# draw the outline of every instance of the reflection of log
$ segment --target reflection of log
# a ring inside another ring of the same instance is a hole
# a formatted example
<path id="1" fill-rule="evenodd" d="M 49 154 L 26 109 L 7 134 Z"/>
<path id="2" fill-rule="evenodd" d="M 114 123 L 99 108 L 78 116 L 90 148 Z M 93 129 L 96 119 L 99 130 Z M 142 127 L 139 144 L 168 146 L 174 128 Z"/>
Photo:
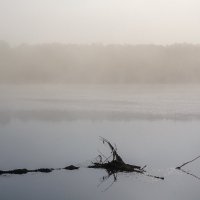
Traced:
<path id="1" fill-rule="evenodd" d="M 186 162 L 181 165 L 175 168 L 178 169 L 180 170 L 183 166 L 184 166 L 198 159 L 199 157 L 200 159 L 200 156 L 197 156 L 197 157 L 193 159 L 190 161 Z"/>
<path id="2" fill-rule="evenodd" d="M 96 156 L 101 160 L 97 162 L 93 162 L 92 165 L 88 166 L 88 168 L 101 168 L 107 170 L 109 176 L 113 174 L 115 174 L 119 172 L 135 172 L 146 175 L 147 176 L 159 179 L 164 179 L 164 177 L 152 176 L 154 175 L 147 174 L 145 170 L 143 169 L 147 166 L 142 167 L 135 165 L 126 164 L 121 157 L 117 152 L 117 148 L 115 145 L 115 147 L 106 139 L 101 137 L 103 144 L 107 144 L 109 147 L 111 151 L 111 156 L 107 157 L 103 156 L 106 158 L 103 160 L 101 155 Z M 110 161 L 109 159 L 110 157 Z"/>

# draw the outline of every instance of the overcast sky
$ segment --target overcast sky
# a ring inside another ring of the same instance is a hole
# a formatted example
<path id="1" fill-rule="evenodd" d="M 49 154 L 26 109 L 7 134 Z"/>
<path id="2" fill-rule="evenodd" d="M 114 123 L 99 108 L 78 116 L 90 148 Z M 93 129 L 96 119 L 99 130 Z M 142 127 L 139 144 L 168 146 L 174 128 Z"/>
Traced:
<path id="1" fill-rule="evenodd" d="M 14 45 L 22 43 L 64 42 L 65 43 L 102 43 L 106 44 L 111 43 L 150 44 L 148 43 L 160 44 L 183 43 L 181 42 L 192 43 L 200 43 L 200 0 L 0 0 L 0 40 L 5 40 Z"/>

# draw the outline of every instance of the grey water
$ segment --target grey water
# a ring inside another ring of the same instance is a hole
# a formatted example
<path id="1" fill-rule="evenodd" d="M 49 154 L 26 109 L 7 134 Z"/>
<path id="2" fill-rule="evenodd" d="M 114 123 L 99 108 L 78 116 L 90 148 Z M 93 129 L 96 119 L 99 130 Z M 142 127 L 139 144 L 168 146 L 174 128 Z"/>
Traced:
<path id="1" fill-rule="evenodd" d="M 111 199 L 124 199 L 151 200 L 156 199 L 169 200 L 197 200 L 200 196 L 200 180 L 175 169 L 179 165 L 194 158 L 200 154 L 200 85 L 71 85 L 1 85 L 0 91 L 0 170 L 23 168 L 33 169 L 45 167 L 64 167 L 71 164 L 80 166 L 80 170 L 70 171 L 54 171 L 48 174 L 34 173 L 23 175 L 14 175 L 0 176 L 0 198 L 4 200 L 24 200 L 65 199 L 70 200 Z M 113 176 L 102 183 L 102 177 L 106 175 L 106 171 L 86 168 L 100 152 L 108 156 L 111 152 L 99 141 L 99 135 L 106 138 L 117 145 L 118 152 L 127 163 L 143 166 L 147 165 L 146 169 L 150 174 L 165 177 L 164 181 L 151 178 L 144 175 L 134 173 L 126 174 L 120 172 L 117 176 L 117 181 L 113 184 Z M 189 172 L 200 178 L 200 160 L 197 160 L 183 168 Z"/>

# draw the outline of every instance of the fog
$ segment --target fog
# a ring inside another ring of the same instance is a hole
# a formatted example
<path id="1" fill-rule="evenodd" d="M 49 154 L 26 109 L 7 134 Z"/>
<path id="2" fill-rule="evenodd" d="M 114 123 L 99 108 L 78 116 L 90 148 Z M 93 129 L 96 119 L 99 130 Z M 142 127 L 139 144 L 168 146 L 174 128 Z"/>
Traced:
<path id="1" fill-rule="evenodd" d="M 49 43 L 55 42 L 64 43 L 104 43 L 108 44 L 113 43 L 144 44 L 148 43 L 159 44 L 171 44 L 177 42 L 199 43 L 200 28 L 199 24 L 200 18 L 200 14 L 199 9 L 200 5 L 200 1 L 196 0 L 107 0 L 33 0 L 0 0 L 0 39 L 6 40 L 12 44 L 29 43 L 40 43 L 44 42 Z"/>
<path id="2" fill-rule="evenodd" d="M 200 77 L 200 45 L 182 44 L 176 44 L 167 46 L 155 45 L 96 45 L 98 44 L 90 45 L 60 44 L 56 43 L 50 44 L 30 45 L 26 44 L 15 47 L 10 47 L 8 43 L 1 41 L 0 44 L 0 82 L 3 83 L 84 83 L 110 83 L 115 84 L 138 83 L 199 83 Z"/>

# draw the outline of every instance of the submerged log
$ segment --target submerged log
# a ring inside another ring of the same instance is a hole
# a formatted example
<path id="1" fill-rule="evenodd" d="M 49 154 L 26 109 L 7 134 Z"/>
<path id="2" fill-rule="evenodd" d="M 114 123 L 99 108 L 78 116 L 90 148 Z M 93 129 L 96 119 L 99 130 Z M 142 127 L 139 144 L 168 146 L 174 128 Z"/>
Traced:
<path id="1" fill-rule="evenodd" d="M 73 165 L 69 165 L 71 166 L 68 166 L 62 169 L 69 170 L 75 170 L 80 168 Z"/>
<path id="2" fill-rule="evenodd" d="M 32 172 L 38 172 L 45 173 L 49 173 L 55 170 L 56 169 L 50 168 L 39 168 L 41 169 L 31 170 L 29 171 Z"/>
<path id="3" fill-rule="evenodd" d="M 21 175 L 29 173 L 38 173 L 36 172 L 45 173 L 49 173 L 55 170 L 59 170 L 63 169 L 68 170 L 73 170 L 78 169 L 80 168 L 73 165 L 69 165 L 71 166 L 68 166 L 64 168 L 55 169 L 53 168 L 41 168 L 32 170 L 24 169 L 20 169 L 8 170 L 6 171 L 0 170 L 0 175 L 10 175 L 8 174 L 12 175 L 16 174 L 17 175 Z"/>
<path id="4" fill-rule="evenodd" d="M 132 172 L 137 171 L 137 172 L 141 171 L 139 172 L 144 172 L 144 171 L 140 166 L 132 165 L 116 161 L 115 159 L 114 161 L 103 163 L 92 163 L 94 164 L 87 167 L 90 168 L 103 168 L 108 170 L 110 171 L 114 170 L 112 171 L 125 172 Z"/>
<path id="5" fill-rule="evenodd" d="M 111 155 L 107 157 L 100 153 L 102 155 L 98 155 L 99 161 L 93 162 L 91 162 L 93 163 L 87 167 L 90 168 L 99 168 L 104 169 L 108 172 L 108 176 L 109 178 L 112 174 L 114 176 L 114 180 L 118 179 L 117 178 L 117 173 L 122 172 L 131 173 L 129 172 L 134 172 L 142 174 L 149 177 L 160 179 L 164 180 L 164 177 L 161 177 L 148 174 L 144 169 L 145 169 L 146 165 L 143 167 L 137 165 L 133 165 L 125 163 L 119 154 L 118 154 L 116 145 L 112 145 L 108 140 L 102 137 L 101 136 L 101 141 L 108 146 L 111 151 Z M 69 166 L 62 168 L 41 168 L 33 170 L 23 169 L 17 169 L 5 171 L 0 170 L 0 175 L 9 174 L 19 174 L 19 175 L 36 172 L 45 173 L 49 173 L 55 170 L 59 170 L 63 169 L 68 170 L 76 170 L 80 168 L 78 167 L 73 165 L 69 165 Z"/>
<path id="6" fill-rule="evenodd" d="M 0 174 L 0 175 L 7 174 L 20 174 L 18 175 L 26 174 L 30 171 L 26 169 L 13 169 L 15 170 L 2 171 L 1 169 Z"/>
<path id="7" fill-rule="evenodd" d="M 5 171 L 2 171 L 1 169 L 0 174 L 0 175 L 11 174 L 16 174 L 20 175 L 29 173 L 34 172 L 49 173 L 53 171 L 54 170 L 56 169 L 50 168 L 41 168 L 39 169 L 32 170 L 24 169 L 17 169 Z"/>

